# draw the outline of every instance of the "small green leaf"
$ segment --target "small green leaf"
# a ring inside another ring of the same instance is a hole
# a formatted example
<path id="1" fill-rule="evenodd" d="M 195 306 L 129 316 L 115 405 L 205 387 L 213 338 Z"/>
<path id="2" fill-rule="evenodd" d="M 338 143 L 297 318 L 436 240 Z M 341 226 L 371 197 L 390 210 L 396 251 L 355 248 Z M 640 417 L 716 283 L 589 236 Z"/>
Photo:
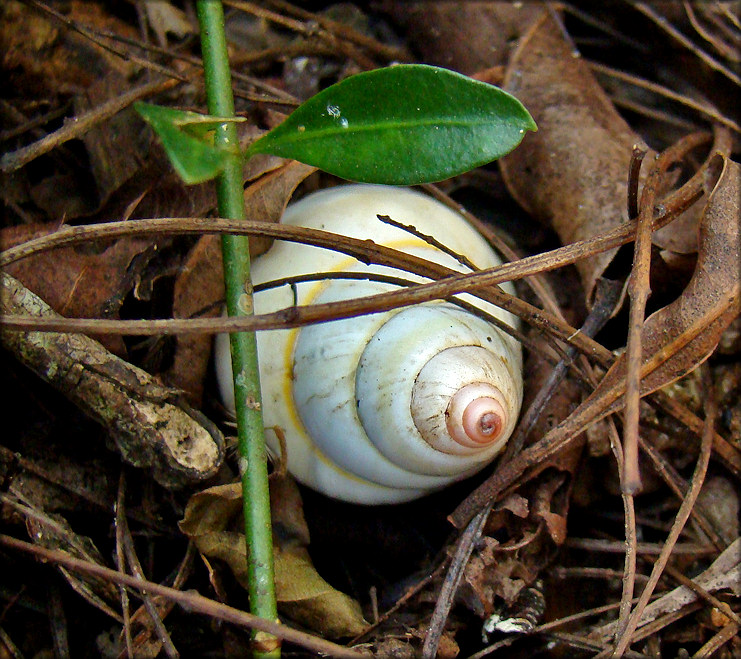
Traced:
<path id="1" fill-rule="evenodd" d="M 152 127 L 160 138 L 174 168 L 186 184 L 195 184 L 213 179 L 222 171 L 229 158 L 240 157 L 238 145 L 232 151 L 213 145 L 213 132 L 218 126 L 230 121 L 235 121 L 241 119 L 215 117 L 139 102 L 134 107 L 139 113 Z"/>
<path id="2" fill-rule="evenodd" d="M 506 154 L 519 144 L 527 130 L 538 130 L 532 117 L 517 99 L 498 88 L 442 68 L 415 64 L 394 66 L 354 75 L 328 88 L 305 102 L 278 126 L 253 144 L 247 154 L 266 153 L 298 160 L 344 178 L 357 181 L 404 185 L 443 180 L 487 163 Z"/>

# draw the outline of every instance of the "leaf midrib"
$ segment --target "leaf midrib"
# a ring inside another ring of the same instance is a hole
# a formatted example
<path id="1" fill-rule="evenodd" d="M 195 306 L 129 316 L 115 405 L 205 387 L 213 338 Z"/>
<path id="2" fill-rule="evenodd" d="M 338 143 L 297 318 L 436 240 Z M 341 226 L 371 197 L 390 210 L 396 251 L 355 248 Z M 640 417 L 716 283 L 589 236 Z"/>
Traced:
<path id="1" fill-rule="evenodd" d="M 341 135 L 349 135 L 363 133 L 387 131 L 414 128 L 437 127 L 468 127 L 496 123 L 491 120 L 487 121 L 435 120 L 421 120 L 417 122 L 405 120 L 397 121 L 362 123 L 358 122 L 354 127 L 333 126 L 319 129 L 313 128 L 305 134 L 298 131 L 294 134 L 287 134 L 276 137 L 272 136 L 264 143 L 269 146 L 290 142 L 291 143 L 311 142 L 326 136 Z M 253 150 L 264 138 L 249 147 L 248 152 L 259 152 L 259 150 Z M 520 127 L 520 131 L 524 135 L 526 129 Z M 502 123 L 501 118 L 498 123 Z"/>

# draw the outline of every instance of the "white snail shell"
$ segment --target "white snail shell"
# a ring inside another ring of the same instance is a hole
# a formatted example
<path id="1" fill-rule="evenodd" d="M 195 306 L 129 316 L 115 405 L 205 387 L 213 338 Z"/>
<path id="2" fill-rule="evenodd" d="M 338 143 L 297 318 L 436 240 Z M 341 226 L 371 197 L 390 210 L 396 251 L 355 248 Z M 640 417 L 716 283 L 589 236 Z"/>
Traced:
<path id="1" fill-rule="evenodd" d="M 407 308 L 288 330 L 275 330 L 257 333 L 264 418 L 270 450 L 279 453 L 279 444 L 270 428 L 277 425 L 285 435 L 288 470 L 302 483 L 335 498 L 365 504 L 402 502 L 417 498 L 473 474 L 493 459 L 502 449 L 516 422 L 522 398 L 521 345 L 491 324 L 449 302 L 432 302 Z M 373 241 L 461 271 L 466 271 L 453 257 L 400 229 L 380 222 L 376 215 L 385 215 L 435 238 L 482 269 L 502 263 L 490 246 L 461 216 L 428 196 L 405 188 L 370 185 L 345 185 L 312 194 L 287 208 L 282 221 Z M 279 240 L 252 265 L 254 284 L 289 276 L 328 271 L 354 271 L 393 274 L 410 279 L 421 279 L 386 267 L 367 266 L 343 254 Z M 294 291 L 289 285 L 256 294 L 255 311 L 261 314 L 292 306 L 343 300 L 387 291 L 396 287 L 375 281 L 337 279 L 297 284 Z M 217 375 L 225 405 L 233 410 L 234 398 L 227 335 L 220 335 L 216 344 Z M 515 327 L 516 317 L 470 295 L 461 297 Z"/>

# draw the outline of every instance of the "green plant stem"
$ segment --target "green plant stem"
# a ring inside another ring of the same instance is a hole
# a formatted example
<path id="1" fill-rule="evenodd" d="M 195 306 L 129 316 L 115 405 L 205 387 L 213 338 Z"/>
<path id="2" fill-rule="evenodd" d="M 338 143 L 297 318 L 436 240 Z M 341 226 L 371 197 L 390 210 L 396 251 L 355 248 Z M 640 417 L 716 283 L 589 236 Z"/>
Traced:
<path id="1" fill-rule="evenodd" d="M 267 468 L 257 354 L 256 338 L 254 333 L 234 333 L 230 335 L 239 448 L 249 577 L 249 597 L 252 614 L 275 621 L 277 615 L 274 585 L 273 556 Z M 208 107 L 210 114 L 222 117 L 234 117 L 234 108 L 224 26 L 222 0 L 197 0 L 197 12 L 200 25 Z M 224 235 L 222 241 L 227 310 L 229 315 L 251 315 L 253 311 L 248 237 L 244 236 Z M 245 220 L 243 192 L 242 164 L 235 124 L 229 123 L 218 127 L 215 136 L 215 145 L 234 149 L 235 154 L 217 180 L 218 209 L 220 217 Z M 259 632 L 253 637 L 256 657 L 278 657 L 280 653 L 276 638 Z"/>

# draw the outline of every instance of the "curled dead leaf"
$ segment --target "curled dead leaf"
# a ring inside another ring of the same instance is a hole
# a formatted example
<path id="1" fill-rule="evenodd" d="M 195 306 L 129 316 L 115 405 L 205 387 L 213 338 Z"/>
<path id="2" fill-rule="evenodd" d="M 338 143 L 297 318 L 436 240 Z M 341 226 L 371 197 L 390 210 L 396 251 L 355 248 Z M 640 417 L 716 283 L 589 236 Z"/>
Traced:
<path id="1" fill-rule="evenodd" d="M 540 3 L 484 2 L 451 2 L 447 1 L 401 2 L 386 3 L 385 11 L 404 28 L 406 37 L 415 47 L 425 62 L 454 69 L 470 76 L 482 70 L 505 65 L 509 58 L 512 46 L 528 27 L 543 10 Z"/>
<path id="2" fill-rule="evenodd" d="M 356 601 L 329 585 L 314 568 L 302 538 L 308 540 L 308 533 L 302 512 L 297 507 L 301 503 L 296 486 L 286 478 L 278 486 L 284 496 L 271 496 L 273 516 L 279 523 L 274 525 L 275 588 L 279 611 L 310 629 L 332 638 L 354 637 L 368 626 Z M 242 587 L 248 589 L 248 574 L 244 533 L 231 530 L 241 511 L 241 485 L 237 483 L 207 489 L 192 496 L 187 504 L 184 517 L 180 524 L 180 529 L 194 541 L 199 551 L 210 560 L 215 558 L 224 561 Z"/>
<path id="3" fill-rule="evenodd" d="M 723 332 L 741 310 L 741 293 L 739 213 L 741 166 L 719 155 L 723 165 L 720 177 L 709 198 L 699 226 L 698 261 L 692 278 L 678 299 L 647 318 L 642 330 L 643 360 L 643 374 L 640 391 L 643 397 L 681 378 L 705 361 L 716 348 Z M 623 354 L 613 365 L 585 404 L 598 400 L 609 388 L 618 387 L 625 377 L 626 360 Z M 602 416 L 622 407 L 622 396 L 603 410 Z"/>
<path id="4" fill-rule="evenodd" d="M 538 132 L 529 135 L 517 149 L 498 162 L 512 196 L 534 217 L 553 226 L 563 244 L 586 239 L 611 229 L 627 220 L 627 180 L 633 145 L 641 142 L 615 109 L 610 100 L 550 14 L 545 12 L 523 38 L 509 65 L 504 88 L 522 101 L 538 124 Z M 609 250 L 576 262 L 589 303 L 597 279 L 604 273 L 618 250 Z"/>

